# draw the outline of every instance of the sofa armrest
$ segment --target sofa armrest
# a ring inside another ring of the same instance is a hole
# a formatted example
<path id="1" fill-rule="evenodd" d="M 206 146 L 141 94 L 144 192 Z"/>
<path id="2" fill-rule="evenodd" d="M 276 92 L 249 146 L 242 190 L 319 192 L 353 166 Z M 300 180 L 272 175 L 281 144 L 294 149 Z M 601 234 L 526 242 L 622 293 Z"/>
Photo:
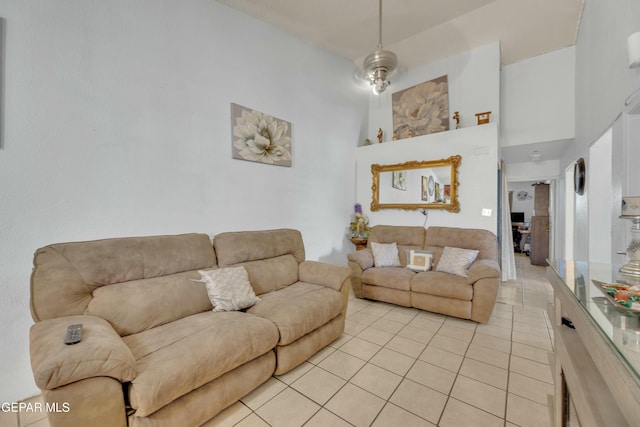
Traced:
<path id="1" fill-rule="evenodd" d="M 130 381 L 136 377 L 136 361 L 131 351 L 121 338 L 107 321 L 95 316 L 78 315 L 51 319 L 38 322 L 31 327 L 30 334 L 30 348 L 31 364 L 37 386 L 43 390 L 49 390 L 78 381 L 94 377 L 111 377 L 122 382 Z M 83 323 L 82 341 L 73 345 L 65 345 L 63 341 L 68 325 Z"/>
<path id="2" fill-rule="evenodd" d="M 374 261 L 371 249 L 367 248 L 362 250 L 347 254 L 348 260 L 353 262 L 357 264 L 363 271 L 374 266 Z"/>
<path id="3" fill-rule="evenodd" d="M 473 284 L 477 282 L 482 279 L 489 278 L 500 278 L 501 273 L 499 265 L 497 261 L 490 259 L 476 260 L 469 268 L 468 273 L 467 280 L 468 284 Z"/>
<path id="4" fill-rule="evenodd" d="M 350 269 L 345 266 L 341 266 L 314 261 L 303 261 L 299 267 L 299 280 L 304 282 L 322 285 L 333 289 L 337 291 L 341 291 L 345 285 L 349 283 L 350 273 Z"/>

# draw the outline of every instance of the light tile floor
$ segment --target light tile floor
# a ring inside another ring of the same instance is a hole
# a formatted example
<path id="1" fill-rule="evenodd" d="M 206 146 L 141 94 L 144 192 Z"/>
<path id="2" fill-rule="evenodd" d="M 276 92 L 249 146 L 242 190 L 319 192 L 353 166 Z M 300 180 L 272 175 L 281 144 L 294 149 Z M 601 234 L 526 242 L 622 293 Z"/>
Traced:
<path id="1" fill-rule="evenodd" d="M 530 265 L 529 258 L 516 255 L 518 279 L 501 284 L 498 301 L 491 319 L 486 325 L 389 304 L 353 298 L 349 301 L 345 334 L 299 367 L 284 375 L 271 378 L 263 385 L 208 423 L 206 427 L 223 426 L 253 427 L 270 426 L 281 427 L 400 426 L 406 427 L 421 426 L 465 427 L 476 426 L 550 426 L 553 383 L 550 361 L 553 340 L 550 322 L 545 310 L 548 302 L 553 302 L 552 289 L 546 278 L 544 267 Z M 0 427 L 47 427 L 46 419 L 20 418 L 0 413 Z"/>

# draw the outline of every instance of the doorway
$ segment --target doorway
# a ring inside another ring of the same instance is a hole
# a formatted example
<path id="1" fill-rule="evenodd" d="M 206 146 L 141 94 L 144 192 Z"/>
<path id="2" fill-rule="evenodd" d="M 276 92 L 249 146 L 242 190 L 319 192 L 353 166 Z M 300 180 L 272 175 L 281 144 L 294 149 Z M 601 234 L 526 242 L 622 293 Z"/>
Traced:
<path id="1" fill-rule="evenodd" d="M 555 258 L 555 234 L 556 212 L 556 179 L 545 179 L 543 180 L 530 180 L 524 181 L 512 180 L 507 183 L 509 192 L 514 241 L 514 251 L 528 255 L 534 265 L 546 265 L 546 258 Z M 537 186 L 539 194 L 538 206 L 536 206 L 536 190 Z M 535 234 L 543 237 L 537 237 L 537 243 L 532 242 Z M 534 223 L 536 223 L 536 231 L 534 231 Z M 530 257 L 533 250 L 534 258 Z"/>

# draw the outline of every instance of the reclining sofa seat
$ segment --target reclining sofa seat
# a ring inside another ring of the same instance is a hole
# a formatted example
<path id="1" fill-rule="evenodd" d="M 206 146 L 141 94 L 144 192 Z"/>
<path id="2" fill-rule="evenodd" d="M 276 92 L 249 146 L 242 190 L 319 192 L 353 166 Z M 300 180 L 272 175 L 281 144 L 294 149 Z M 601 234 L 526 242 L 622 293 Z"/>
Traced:
<path id="1" fill-rule="evenodd" d="M 422 227 L 379 225 L 372 228 L 367 249 L 348 254 L 349 265 L 351 269 L 351 282 L 355 297 L 382 301 L 476 321 L 482 323 L 487 322 L 491 316 L 495 303 L 499 286 L 500 269 L 497 261 L 497 240 L 495 235 L 487 230 L 432 226 L 426 230 Z M 446 246 L 480 251 L 475 261 L 469 269 L 468 277 L 464 277 L 436 271 L 438 263 Z M 375 267 L 372 253 L 370 247 L 370 242 L 385 243 L 397 243 L 400 267 Z M 432 270 L 425 272 L 415 272 L 406 268 L 407 262 L 406 252 L 412 249 L 433 251 L 434 256 Z"/>
<path id="2" fill-rule="evenodd" d="M 216 235 L 213 242 L 220 267 L 244 266 L 248 273 L 250 281 L 261 302 L 248 309 L 247 313 L 270 320 L 278 327 L 279 339 L 276 347 L 277 363 L 275 374 L 280 375 L 292 369 L 343 334 L 349 289 L 349 268 L 311 261 L 305 261 L 305 250 L 300 232 L 296 230 L 268 230 L 249 232 L 229 232 Z"/>
<path id="3" fill-rule="evenodd" d="M 303 261 L 304 251 L 300 233 L 294 230 L 270 230 L 221 236 L 218 245 L 235 253 L 235 259 L 247 259 L 240 254 L 252 254 L 246 268 L 259 286 L 285 288 L 284 269 L 293 280 L 293 265 L 289 259 L 287 269 L 267 257 L 284 258 L 293 246 L 297 251 L 295 276 L 306 280 L 299 288 L 332 287 L 331 304 L 321 304 L 319 309 L 306 302 L 308 311 L 323 313 L 311 317 L 324 319 L 338 313 L 325 329 L 313 320 L 288 337 L 302 336 L 285 342 L 277 314 L 271 316 L 275 321 L 245 312 L 214 312 L 198 270 L 218 268 L 214 248 L 207 234 L 121 238 L 50 245 L 36 251 L 31 282 L 31 312 L 35 322 L 30 331 L 30 352 L 35 381 L 47 403 L 69 403 L 69 412 L 48 412 L 50 426 L 200 426 L 263 383 L 278 369 L 283 372 L 294 367 L 304 355 L 315 351 L 341 334 L 346 304 L 342 296 L 348 292 L 349 268 Z M 67 325 L 83 323 L 82 342 L 69 346 L 62 344 Z M 283 362 L 276 363 L 275 346 L 292 347 L 283 353 Z M 233 249 L 233 242 L 245 242 L 245 247 Z"/>

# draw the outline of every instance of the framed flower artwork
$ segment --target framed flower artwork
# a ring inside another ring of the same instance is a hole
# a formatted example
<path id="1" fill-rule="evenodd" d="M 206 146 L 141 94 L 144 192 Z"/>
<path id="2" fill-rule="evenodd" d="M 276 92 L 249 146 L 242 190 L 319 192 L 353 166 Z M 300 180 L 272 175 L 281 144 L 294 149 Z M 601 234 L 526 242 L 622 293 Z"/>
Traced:
<path id="1" fill-rule="evenodd" d="M 291 123 L 243 106 L 231 103 L 232 152 L 232 158 L 280 166 L 292 167 L 292 154 Z"/>
<path id="2" fill-rule="evenodd" d="M 400 139 L 424 135 L 449 130 L 448 76 L 445 75 L 392 94 L 393 126 L 394 135 Z"/>

